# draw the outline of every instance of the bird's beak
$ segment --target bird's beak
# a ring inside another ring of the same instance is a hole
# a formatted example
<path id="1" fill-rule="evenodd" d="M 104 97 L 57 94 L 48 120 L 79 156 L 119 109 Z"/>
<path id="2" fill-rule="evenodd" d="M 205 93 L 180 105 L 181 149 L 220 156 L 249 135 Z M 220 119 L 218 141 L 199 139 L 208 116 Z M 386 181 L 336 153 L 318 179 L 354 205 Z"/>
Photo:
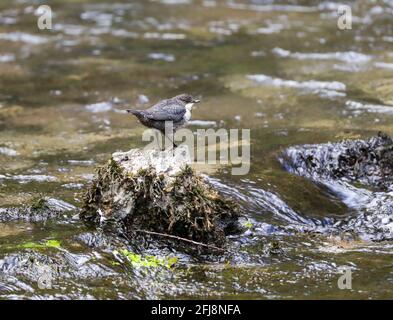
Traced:
<path id="1" fill-rule="evenodd" d="M 202 100 L 196 99 L 192 101 L 194 102 L 192 103 L 198 103 Z"/>

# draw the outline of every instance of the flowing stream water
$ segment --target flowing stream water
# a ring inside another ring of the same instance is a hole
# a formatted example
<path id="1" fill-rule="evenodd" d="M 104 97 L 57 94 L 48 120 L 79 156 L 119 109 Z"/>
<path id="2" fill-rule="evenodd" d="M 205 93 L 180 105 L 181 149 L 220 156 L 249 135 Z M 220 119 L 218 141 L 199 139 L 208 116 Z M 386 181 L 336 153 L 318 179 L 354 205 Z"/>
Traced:
<path id="1" fill-rule="evenodd" d="M 1 0 L 0 5 L 0 298 L 110 299 L 209 298 L 261 299 L 393 298 L 392 241 L 371 241 L 354 233 L 349 236 L 327 232 L 307 232 L 311 228 L 321 228 L 330 221 L 356 216 L 360 212 L 341 196 L 322 185 L 287 171 L 280 161 L 282 152 L 292 146 L 370 137 L 380 131 L 393 135 L 393 0 L 349 1 L 353 13 L 352 29 L 342 31 L 337 27 L 338 3 L 333 1 L 158 0 L 144 1 L 50 0 L 53 16 L 52 30 L 38 30 L 35 11 L 42 2 L 33 0 Z M 245 232 L 229 238 L 230 253 L 216 261 L 206 262 L 166 249 L 156 249 L 155 255 L 171 254 L 180 257 L 175 268 L 129 268 L 114 262 L 113 248 L 93 230 L 74 217 L 94 173 L 94 167 L 105 162 L 113 152 L 144 146 L 141 137 L 144 129 L 136 120 L 122 111 L 128 107 L 145 108 L 160 100 L 186 91 L 201 98 L 202 102 L 193 113 L 191 128 L 249 128 L 251 132 L 251 169 L 246 176 L 233 176 L 226 167 L 208 170 L 209 180 L 218 190 L 238 201 L 244 214 Z M 65 212 L 58 218 L 34 222 L 1 218 L 5 210 L 30 204 L 45 196 L 53 207 Z M 37 285 L 40 269 L 49 265 L 57 270 L 49 288 Z M 351 267 L 353 277 L 351 290 L 339 289 L 337 283 L 342 267 Z M 356 203 L 363 199 L 356 193 L 350 200 Z"/>

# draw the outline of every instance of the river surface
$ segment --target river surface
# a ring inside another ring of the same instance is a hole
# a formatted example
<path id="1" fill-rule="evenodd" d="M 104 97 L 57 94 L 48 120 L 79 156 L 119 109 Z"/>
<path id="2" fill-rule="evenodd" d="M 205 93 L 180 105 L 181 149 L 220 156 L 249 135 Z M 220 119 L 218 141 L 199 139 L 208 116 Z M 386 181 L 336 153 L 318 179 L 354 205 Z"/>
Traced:
<path id="1" fill-rule="evenodd" d="M 362 237 L 303 232 L 305 226 L 322 224 L 330 219 L 344 219 L 357 214 L 356 210 L 320 185 L 286 171 L 278 159 L 285 149 L 295 145 L 323 143 L 350 138 L 366 138 L 380 131 L 393 135 L 393 0 L 347 2 L 352 8 L 352 29 L 342 31 L 337 27 L 338 3 L 329 1 L 152 0 L 152 1 L 47 0 L 53 11 L 53 30 L 38 30 L 36 10 L 43 1 L 23 0 L 1 0 L 0 5 L 0 209 L 27 206 L 43 196 L 65 212 L 61 217 L 43 222 L 5 221 L 0 223 L 0 299 L 159 299 L 163 298 L 308 299 L 393 298 L 392 241 L 373 242 Z M 190 128 L 251 128 L 251 169 L 246 176 L 233 176 L 225 168 L 209 170 L 209 179 L 222 192 L 240 202 L 246 232 L 229 238 L 231 253 L 216 261 L 204 262 L 177 252 L 155 251 L 156 255 L 170 254 L 180 257 L 175 268 L 125 267 L 114 262 L 113 248 L 101 244 L 94 231 L 73 216 L 81 204 L 83 193 L 94 175 L 94 167 L 105 162 L 113 152 L 142 146 L 143 127 L 121 111 L 129 107 L 144 108 L 160 100 L 187 91 L 203 100 L 194 113 Z M 37 285 L 37 269 L 54 264 L 59 270 L 47 289 Z M 352 270 L 352 289 L 338 289 L 338 281 L 344 267 Z"/>

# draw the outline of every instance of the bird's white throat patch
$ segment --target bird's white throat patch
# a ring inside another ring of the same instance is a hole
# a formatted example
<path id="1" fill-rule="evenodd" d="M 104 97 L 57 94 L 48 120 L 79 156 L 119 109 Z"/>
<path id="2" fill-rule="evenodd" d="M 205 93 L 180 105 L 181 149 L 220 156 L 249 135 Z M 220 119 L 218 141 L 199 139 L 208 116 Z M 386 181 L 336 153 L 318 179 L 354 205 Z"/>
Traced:
<path id="1" fill-rule="evenodd" d="M 185 107 L 187 111 L 191 111 L 193 107 L 194 103 L 187 103 L 185 106 Z"/>

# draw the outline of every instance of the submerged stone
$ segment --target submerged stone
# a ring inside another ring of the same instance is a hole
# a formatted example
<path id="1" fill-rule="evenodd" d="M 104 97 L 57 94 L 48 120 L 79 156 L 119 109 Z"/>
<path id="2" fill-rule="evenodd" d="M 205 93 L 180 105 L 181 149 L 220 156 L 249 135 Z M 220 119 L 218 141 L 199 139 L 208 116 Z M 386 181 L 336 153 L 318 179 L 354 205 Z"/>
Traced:
<path id="1" fill-rule="evenodd" d="M 237 222 L 238 216 L 237 205 L 230 199 L 226 199 L 204 181 L 202 177 L 196 174 L 190 166 L 190 160 L 187 147 L 181 146 L 175 149 L 163 151 L 134 149 L 123 153 L 115 153 L 109 161 L 97 170 L 97 176 L 85 195 L 83 208 L 80 216 L 83 220 L 90 221 L 107 230 L 111 230 L 128 239 L 131 243 L 141 238 L 157 237 L 160 241 L 176 243 L 182 248 L 198 245 L 191 241 L 200 242 L 204 248 L 222 247 L 225 243 L 227 234 L 232 233 L 237 229 Z"/>

